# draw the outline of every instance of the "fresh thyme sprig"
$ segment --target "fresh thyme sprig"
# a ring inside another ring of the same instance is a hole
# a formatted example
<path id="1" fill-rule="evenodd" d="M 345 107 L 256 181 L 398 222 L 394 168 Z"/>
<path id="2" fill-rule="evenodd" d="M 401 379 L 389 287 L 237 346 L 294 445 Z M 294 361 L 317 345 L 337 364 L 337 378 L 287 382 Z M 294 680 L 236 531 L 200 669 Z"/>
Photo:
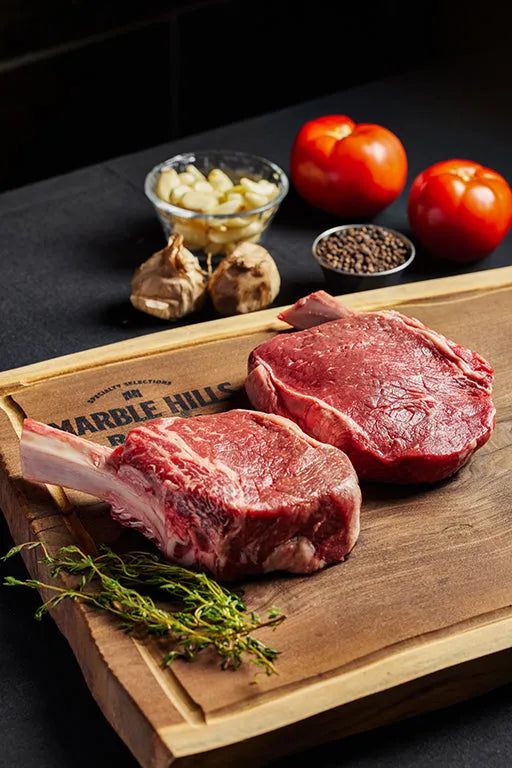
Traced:
<path id="1" fill-rule="evenodd" d="M 274 661 L 279 652 L 253 637 L 251 633 L 264 626 L 276 627 L 284 618 L 278 609 L 269 609 L 267 618 L 262 620 L 256 612 L 249 613 L 241 597 L 222 586 L 203 573 L 197 573 L 176 565 L 162 561 L 155 554 L 139 551 L 120 556 L 103 544 L 97 556 L 87 555 L 76 546 L 62 547 L 52 558 L 41 541 L 15 546 L 1 559 L 5 561 L 25 548 L 30 549 L 40 546 L 44 554 L 41 561 L 47 565 L 53 580 L 62 572 L 81 577 L 77 588 L 62 587 L 34 579 L 20 580 L 7 575 L 4 585 L 48 589 L 54 593 L 50 599 L 39 607 L 36 613 L 37 620 L 65 599 L 78 599 L 118 617 L 122 628 L 139 636 L 153 635 L 168 636 L 172 648 L 165 654 L 164 663 L 168 665 L 178 658 L 194 660 L 199 652 L 209 647 L 214 648 L 221 660 L 221 668 L 238 669 L 245 655 L 268 674 L 276 672 Z M 152 591 L 176 605 L 176 610 L 169 611 L 157 606 L 147 590 Z"/>

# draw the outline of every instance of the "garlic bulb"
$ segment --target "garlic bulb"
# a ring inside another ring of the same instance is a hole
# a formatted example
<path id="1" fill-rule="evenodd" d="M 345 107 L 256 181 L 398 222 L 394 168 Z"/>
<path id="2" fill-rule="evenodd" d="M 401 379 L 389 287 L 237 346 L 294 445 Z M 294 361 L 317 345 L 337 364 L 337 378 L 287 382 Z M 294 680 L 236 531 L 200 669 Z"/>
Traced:
<path id="1" fill-rule="evenodd" d="M 153 254 L 149 259 L 139 266 L 132 277 L 130 301 L 135 308 L 165 320 L 175 320 L 201 308 L 206 296 L 206 278 L 196 257 L 183 246 L 183 237 L 179 235 L 172 235 L 164 249 Z"/>
<path id="2" fill-rule="evenodd" d="M 278 269 L 269 252 L 261 246 L 250 242 L 245 242 L 236 246 L 234 250 L 221 261 L 211 277 L 208 288 L 211 297 L 216 310 L 223 315 L 229 315 L 246 313 L 265 308 L 276 298 L 280 288 L 280 277 Z"/>

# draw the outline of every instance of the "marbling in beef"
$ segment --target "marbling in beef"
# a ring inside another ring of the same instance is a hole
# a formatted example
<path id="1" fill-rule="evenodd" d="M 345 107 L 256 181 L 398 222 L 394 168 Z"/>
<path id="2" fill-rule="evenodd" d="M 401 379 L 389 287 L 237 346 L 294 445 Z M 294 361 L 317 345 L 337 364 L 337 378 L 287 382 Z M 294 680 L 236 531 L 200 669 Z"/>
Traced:
<path id="1" fill-rule="evenodd" d="M 301 300 L 279 317 L 301 331 L 281 334 L 259 346 L 251 353 L 246 390 L 255 408 L 292 419 L 307 433 L 318 440 L 341 448 L 350 458 L 360 479 L 402 483 L 435 482 L 453 474 L 488 440 L 495 423 L 495 410 L 492 400 L 493 369 L 480 355 L 451 341 L 415 319 L 395 311 L 354 312 L 324 292 L 320 291 Z"/>
<path id="2" fill-rule="evenodd" d="M 188 567 L 206 568 L 223 580 L 276 570 L 307 573 L 341 560 L 352 549 L 358 537 L 361 496 L 355 471 L 343 452 L 305 435 L 294 423 L 281 417 L 244 410 L 234 410 L 223 413 L 187 418 L 160 418 L 129 431 L 124 445 L 110 449 L 29 419 L 25 420 L 21 444 L 22 473 L 26 479 L 82 490 L 110 503 L 112 516 L 124 525 L 134 528 L 155 542 L 166 556 Z"/>

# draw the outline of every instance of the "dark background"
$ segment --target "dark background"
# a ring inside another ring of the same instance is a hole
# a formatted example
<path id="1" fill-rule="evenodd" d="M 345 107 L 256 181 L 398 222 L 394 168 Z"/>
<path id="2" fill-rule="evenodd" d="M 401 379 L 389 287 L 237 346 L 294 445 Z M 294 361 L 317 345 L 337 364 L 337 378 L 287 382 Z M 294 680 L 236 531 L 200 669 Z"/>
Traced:
<path id="1" fill-rule="evenodd" d="M 410 179 L 428 164 L 461 152 L 510 176 L 510 49 L 511 4 L 435 0 L 416 3 L 394 0 L 378 3 L 275 0 L 254 3 L 216 0 L 0 0 L 0 191 L 95 163 L 95 168 L 2 196 L 0 224 L 0 255 L 5 292 L 0 296 L 1 368 L 8 368 L 167 327 L 153 318 L 131 311 L 127 300 L 130 275 L 137 264 L 163 243 L 161 230 L 141 191 L 145 172 L 158 161 L 190 146 L 181 137 L 339 90 L 338 96 L 197 138 L 196 146 L 224 145 L 266 155 L 286 166 L 291 139 L 302 122 L 335 106 L 358 120 L 374 120 L 397 129 L 408 150 Z M 40 599 L 30 591 L 1 589 L 0 597 L 0 768 L 89 768 L 95 766 L 135 768 L 135 762 L 94 703 L 67 644 L 49 618 L 38 624 L 31 619 Z M 272 763 L 272 768 L 352 768 L 508 768 L 512 765 L 511 686 L 466 703 Z M 314 234 L 339 222 L 306 207 L 291 191 L 269 233 L 270 248 L 285 279 L 278 303 L 286 303 L 324 284 L 308 253 Z M 420 252 L 408 280 L 457 272 L 458 266 L 439 264 Z M 406 191 L 377 221 L 402 230 L 406 226 Z M 487 269 L 510 264 L 511 235 L 493 254 L 470 269 Z M 0 581 L 7 572 L 24 579 L 26 572 L 19 559 L 0 566 Z M 0 515 L 0 554 L 12 544 L 6 525 Z M 105 163 L 109 158 L 151 147 L 142 153 Z M 401 74 L 434 65 L 433 73 Z M 360 89 L 347 89 L 374 80 L 380 81 Z M 457 68 L 442 66 L 457 59 Z"/>
<path id="2" fill-rule="evenodd" d="M 0 190 L 15 187 L 113 157 L 375 79 L 465 54 L 491 50 L 507 44 L 512 17 L 511 4 L 456 0 L 361 2 L 261 0 L 257 3 L 237 0 L 0 0 L 0 103 L 2 107 L 0 166 Z"/>

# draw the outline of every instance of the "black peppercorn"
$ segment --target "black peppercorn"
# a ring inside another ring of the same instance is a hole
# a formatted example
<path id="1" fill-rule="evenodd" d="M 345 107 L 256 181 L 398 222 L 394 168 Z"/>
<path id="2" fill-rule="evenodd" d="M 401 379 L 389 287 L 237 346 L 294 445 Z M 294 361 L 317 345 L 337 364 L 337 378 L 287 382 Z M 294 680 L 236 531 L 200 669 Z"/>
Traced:
<path id="1" fill-rule="evenodd" d="M 392 269 L 403 264 L 410 257 L 410 250 L 406 243 L 397 235 L 382 227 L 370 225 L 361 227 L 348 227 L 332 233 L 321 239 L 316 248 L 316 255 L 329 266 L 339 270 L 356 274 L 372 274 Z"/>

